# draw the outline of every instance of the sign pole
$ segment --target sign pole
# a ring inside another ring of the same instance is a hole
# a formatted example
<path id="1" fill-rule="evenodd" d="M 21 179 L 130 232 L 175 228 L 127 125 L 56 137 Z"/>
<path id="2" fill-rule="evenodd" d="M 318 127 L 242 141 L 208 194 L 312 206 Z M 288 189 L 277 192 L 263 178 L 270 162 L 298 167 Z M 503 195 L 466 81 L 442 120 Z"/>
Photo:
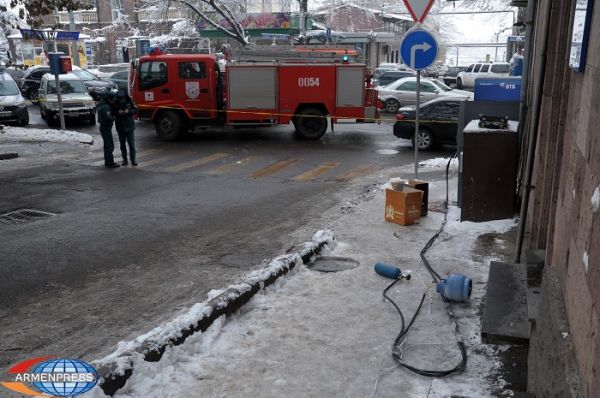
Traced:
<path id="1" fill-rule="evenodd" d="M 421 71 L 417 69 L 416 86 L 416 98 L 415 121 L 415 127 L 414 140 L 415 156 L 414 179 L 417 180 L 418 178 L 418 165 L 419 167 L 418 158 L 419 149 L 418 146 L 418 139 L 420 119 L 420 81 Z"/>
<path id="2" fill-rule="evenodd" d="M 59 74 L 55 75 L 55 82 L 56 86 L 58 103 L 59 109 L 59 114 L 61 130 L 65 130 L 66 128 L 63 109 L 62 98 L 61 92 Z"/>

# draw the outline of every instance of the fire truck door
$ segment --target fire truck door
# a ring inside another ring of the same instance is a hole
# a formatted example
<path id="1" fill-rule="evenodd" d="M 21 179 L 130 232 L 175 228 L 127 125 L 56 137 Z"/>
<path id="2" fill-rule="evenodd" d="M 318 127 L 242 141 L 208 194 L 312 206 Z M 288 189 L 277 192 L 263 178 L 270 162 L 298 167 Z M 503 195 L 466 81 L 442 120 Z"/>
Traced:
<path id="1" fill-rule="evenodd" d="M 205 62 L 193 60 L 195 61 L 179 61 L 177 64 L 177 70 L 178 76 L 176 89 L 179 94 L 184 100 L 185 106 L 194 117 L 210 117 L 212 108 L 214 108 L 213 101 L 215 94 L 210 87 L 210 80 L 207 71 L 207 66 Z"/>
<path id="2" fill-rule="evenodd" d="M 150 60 L 140 64 L 138 77 L 139 81 L 138 88 L 139 86 L 140 95 L 145 103 L 153 103 L 157 105 L 170 103 L 173 94 L 169 84 L 169 71 L 167 63 L 163 61 L 154 60 Z"/>

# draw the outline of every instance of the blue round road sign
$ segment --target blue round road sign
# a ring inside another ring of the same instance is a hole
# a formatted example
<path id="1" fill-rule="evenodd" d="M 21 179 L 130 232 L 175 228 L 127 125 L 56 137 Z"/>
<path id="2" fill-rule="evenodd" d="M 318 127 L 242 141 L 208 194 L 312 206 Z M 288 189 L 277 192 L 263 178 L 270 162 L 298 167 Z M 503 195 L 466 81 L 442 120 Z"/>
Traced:
<path id="1" fill-rule="evenodd" d="M 404 37 L 400 46 L 400 55 L 403 63 L 416 70 L 426 69 L 434 63 L 437 57 L 438 51 L 438 45 L 436 40 L 431 33 L 421 29 L 416 29 L 408 32 Z"/>

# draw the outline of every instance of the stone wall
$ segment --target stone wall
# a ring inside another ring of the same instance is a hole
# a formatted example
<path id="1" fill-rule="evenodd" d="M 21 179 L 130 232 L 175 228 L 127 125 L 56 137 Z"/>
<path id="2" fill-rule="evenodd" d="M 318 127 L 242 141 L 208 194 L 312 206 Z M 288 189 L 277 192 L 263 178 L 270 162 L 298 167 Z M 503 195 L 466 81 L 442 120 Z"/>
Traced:
<path id="1" fill-rule="evenodd" d="M 600 7 L 597 3 L 594 10 L 585 73 L 578 73 L 568 67 L 572 17 L 575 5 L 575 0 L 546 0 L 538 3 L 541 10 L 546 3 L 551 5 L 550 31 L 535 162 L 532 184 L 535 188 L 532 194 L 528 215 L 527 229 L 530 247 L 547 249 L 546 264 L 557 276 L 562 294 L 583 392 L 588 397 L 596 397 L 600 388 L 600 308 L 600 211 L 593 212 L 592 195 L 600 184 L 600 51 Z M 545 55 L 541 47 L 537 46 L 533 58 L 538 60 Z M 536 34 L 539 39 L 542 14 L 538 13 Z M 540 387 L 539 382 L 530 388 Z M 534 343 L 532 355 L 536 355 Z"/>

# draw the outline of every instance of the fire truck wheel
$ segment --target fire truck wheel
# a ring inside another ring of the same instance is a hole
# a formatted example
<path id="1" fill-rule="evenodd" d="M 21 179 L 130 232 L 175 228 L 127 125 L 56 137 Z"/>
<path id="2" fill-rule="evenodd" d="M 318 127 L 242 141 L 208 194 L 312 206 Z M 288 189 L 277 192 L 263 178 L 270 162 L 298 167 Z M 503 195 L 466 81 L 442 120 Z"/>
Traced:
<path id="1" fill-rule="evenodd" d="M 300 138 L 317 140 L 325 134 L 327 127 L 327 119 L 321 110 L 314 108 L 308 108 L 301 111 L 294 121 L 294 125 L 296 129 L 296 135 Z"/>
<path id="2" fill-rule="evenodd" d="M 182 125 L 183 124 L 180 116 L 178 113 L 171 111 L 165 111 L 158 115 L 155 121 L 155 127 L 157 135 L 164 141 L 173 141 L 177 139 L 180 133 Z"/>

